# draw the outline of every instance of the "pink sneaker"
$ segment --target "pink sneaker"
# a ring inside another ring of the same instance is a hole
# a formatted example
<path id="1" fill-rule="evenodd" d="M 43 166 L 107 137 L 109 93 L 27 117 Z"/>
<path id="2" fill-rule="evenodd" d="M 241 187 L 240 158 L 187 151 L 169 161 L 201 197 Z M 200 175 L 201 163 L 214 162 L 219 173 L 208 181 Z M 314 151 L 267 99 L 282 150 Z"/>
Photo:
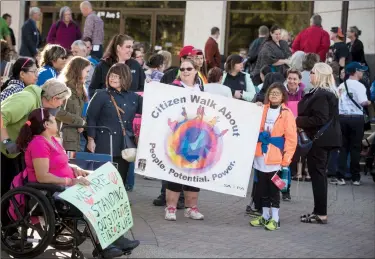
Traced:
<path id="1" fill-rule="evenodd" d="M 165 208 L 165 220 L 172 221 L 176 221 L 176 207 L 170 206 L 169 206 Z"/>
<path id="2" fill-rule="evenodd" d="M 197 207 L 194 207 L 190 208 L 186 208 L 184 211 L 184 215 L 185 217 L 190 218 L 196 220 L 202 220 L 204 219 L 204 215 L 200 213 Z"/>

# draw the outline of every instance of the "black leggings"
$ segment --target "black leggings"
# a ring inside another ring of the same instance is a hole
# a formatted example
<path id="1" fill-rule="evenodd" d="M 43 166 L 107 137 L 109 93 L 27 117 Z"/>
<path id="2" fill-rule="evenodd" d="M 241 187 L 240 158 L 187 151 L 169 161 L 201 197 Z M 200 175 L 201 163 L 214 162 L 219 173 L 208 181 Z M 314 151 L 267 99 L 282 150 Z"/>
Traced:
<path id="1" fill-rule="evenodd" d="M 194 192 L 199 192 L 200 190 L 200 189 L 195 187 L 184 185 L 177 183 L 171 182 L 167 182 L 166 185 L 166 189 L 175 192 L 187 191 Z"/>
<path id="2" fill-rule="evenodd" d="M 271 179 L 274 175 L 277 172 L 272 172 L 266 173 L 259 171 L 258 172 L 258 180 L 257 187 L 261 193 L 262 197 L 261 199 L 262 207 L 271 208 L 269 207 L 280 208 L 280 191 L 276 185 L 271 181 Z"/>
<path id="3" fill-rule="evenodd" d="M 129 168 L 129 163 L 120 156 L 121 157 L 113 157 L 113 162 L 118 164 L 118 171 L 120 174 L 122 178 L 124 184 L 126 184 L 128 170 Z"/>

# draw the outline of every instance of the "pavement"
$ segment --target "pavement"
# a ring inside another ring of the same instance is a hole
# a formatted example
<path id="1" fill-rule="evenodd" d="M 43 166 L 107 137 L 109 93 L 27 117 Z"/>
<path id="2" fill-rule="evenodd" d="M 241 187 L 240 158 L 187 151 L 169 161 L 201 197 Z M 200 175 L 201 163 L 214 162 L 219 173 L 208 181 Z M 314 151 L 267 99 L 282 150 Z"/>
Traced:
<path id="1" fill-rule="evenodd" d="M 135 189 L 129 195 L 131 201 L 134 221 L 134 226 L 128 234 L 129 238 L 139 239 L 142 243 L 128 258 L 263 258 L 267 257 L 278 258 L 286 257 L 297 258 L 375 258 L 375 184 L 370 176 L 362 176 L 362 186 L 354 186 L 349 183 L 345 186 L 339 186 L 329 185 L 328 194 L 328 225 L 303 224 L 299 220 L 299 215 L 312 212 L 313 204 L 311 183 L 305 182 L 292 182 L 292 202 L 282 202 L 280 211 L 281 227 L 278 231 L 268 232 L 261 228 L 253 228 L 249 226 L 249 217 L 244 212 L 246 206 L 249 202 L 249 198 L 241 198 L 202 190 L 199 197 L 199 209 L 205 216 L 204 221 L 196 221 L 184 218 L 182 209 L 177 214 L 177 221 L 169 222 L 164 220 L 164 208 L 152 206 L 152 200 L 159 195 L 161 185 L 159 180 L 145 180 L 137 175 Z M 44 254 L 38 257 L 42 259 L 63 259 L 70 258 L 70 253 L 48 249 Z M 92 246 L 89 240 L 80 247 L 87 259 L 91 258 Z M 1 258 L 11 258 L 3 252 Z"/>

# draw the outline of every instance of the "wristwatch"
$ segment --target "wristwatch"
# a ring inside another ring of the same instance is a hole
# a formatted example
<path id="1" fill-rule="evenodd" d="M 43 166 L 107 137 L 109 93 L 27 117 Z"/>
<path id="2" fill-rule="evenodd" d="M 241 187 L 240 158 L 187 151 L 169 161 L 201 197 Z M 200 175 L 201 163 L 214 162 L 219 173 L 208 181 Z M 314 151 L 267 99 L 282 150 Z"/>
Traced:
<path id="1" fill-rule="evenodd" d="M 4 139 L 2 142 L 4 145 L 8 143 L 9 142 L 11 142 L 11 139 L 7 138 L 9 139 Z"/>

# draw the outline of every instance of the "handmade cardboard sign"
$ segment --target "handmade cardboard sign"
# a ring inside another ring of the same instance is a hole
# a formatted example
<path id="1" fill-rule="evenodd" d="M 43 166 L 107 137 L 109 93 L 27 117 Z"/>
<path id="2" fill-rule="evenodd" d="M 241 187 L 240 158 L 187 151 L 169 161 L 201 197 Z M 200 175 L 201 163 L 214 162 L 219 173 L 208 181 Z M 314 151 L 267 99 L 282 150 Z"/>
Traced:
<path id="1" fill-rule="evenodd" d="M 159 83 L 145 85 L 143 104 L 142 125 L 138 146 L 137 158 L 135 164 L 135 172 L 142 175 L 223 193 L 246 197 L 256 145 L 258 138 L 263 108 L 251 103 L 221 96 Z"/>
<path id="2" fill-rule="evenodd" d="M 101 245 L 103 249 L 110 245 L 121 236 L 125 234 L 133 225 L 133 219 L 127 194 L 121 177 L 117 170 L 112 164 L 108 162 L 90 174 L 87 178 L 90 182 L 90 186 L 85 186 L 77 184 L 60 193 L 59 197 L 69 202 L 79 209 L 89 221 L 95 230 Z"/>

